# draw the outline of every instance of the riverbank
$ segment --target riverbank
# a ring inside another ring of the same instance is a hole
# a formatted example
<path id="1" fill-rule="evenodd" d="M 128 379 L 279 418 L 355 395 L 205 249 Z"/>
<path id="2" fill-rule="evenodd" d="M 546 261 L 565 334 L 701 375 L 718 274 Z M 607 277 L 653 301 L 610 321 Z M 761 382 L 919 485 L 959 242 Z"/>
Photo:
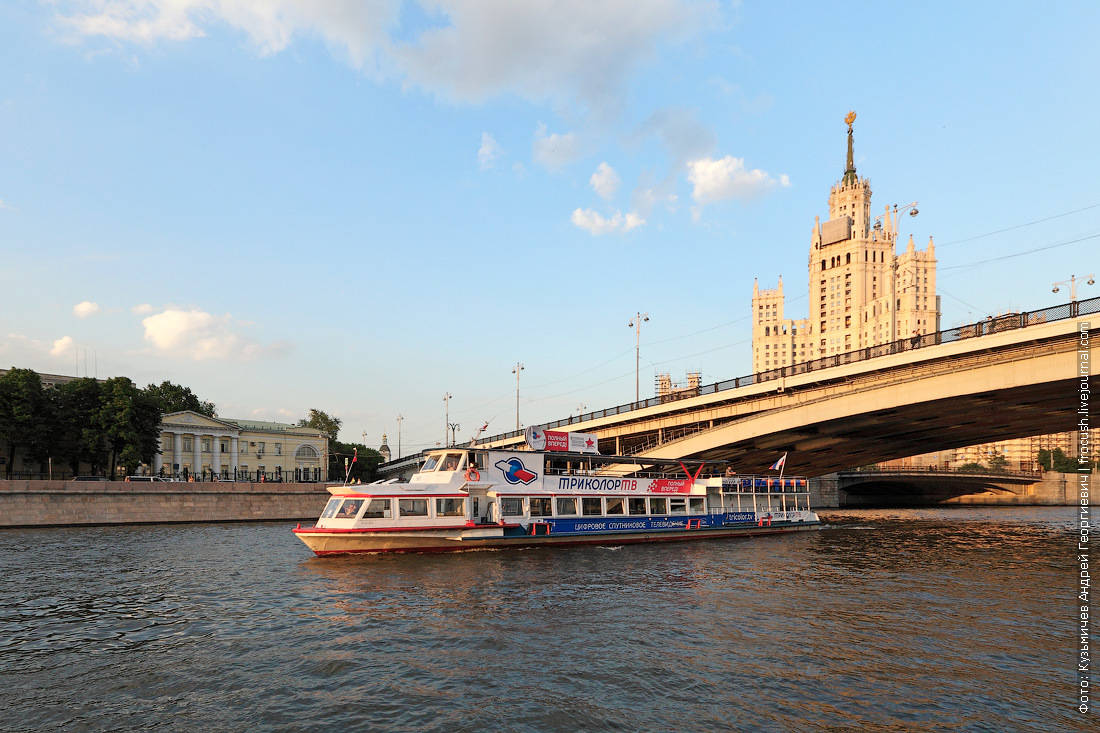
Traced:
<path id="1" fill-rule="evenodd" d="M 314 483 L 180 482 L 136 482 L 12 481 L 0 480 L 0 528 L 25 527 L 204 522 L 227 522 L 283 520 L 292 521 L 315 520 L 320 514 L 329 496 L 324 484 Z"/>

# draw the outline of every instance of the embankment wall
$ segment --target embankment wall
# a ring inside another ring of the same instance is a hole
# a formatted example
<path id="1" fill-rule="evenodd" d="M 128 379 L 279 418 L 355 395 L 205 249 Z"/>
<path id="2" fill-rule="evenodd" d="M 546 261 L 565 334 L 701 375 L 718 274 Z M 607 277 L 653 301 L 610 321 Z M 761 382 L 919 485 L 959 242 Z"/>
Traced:
<path id="1" fill-rule="evenodd" d="M 0 528 L 22 527 L 161 523 L 287 520 L 312 522 L 319 516 L 329 496 L 323 484 L 310 483 L 180 482 L 118 482 L 26 481 L 0 481 Z"/>

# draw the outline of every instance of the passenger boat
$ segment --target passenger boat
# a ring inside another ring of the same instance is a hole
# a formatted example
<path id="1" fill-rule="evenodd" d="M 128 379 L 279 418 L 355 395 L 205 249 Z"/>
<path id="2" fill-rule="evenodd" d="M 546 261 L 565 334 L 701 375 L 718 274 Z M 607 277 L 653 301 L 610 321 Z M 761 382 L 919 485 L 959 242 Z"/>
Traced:
<path id="1" fill-rule="evenodd" d="M 643 459 L 564 452 L 530 451 L 500 451 L 458 447 L 434 451 L 407 484 L 393 480 L 363 485 L 334 485 L 327 488 L 332 495 L 315 526 L 294 528 L 295 535 L 319 556 L 355 553 L 446 552 L 499 548 L 589 544 L 614 545 L 648 542 L 681 541 L 794 532 L 819 527 L 819 518 L 810 508 L 807 479 L 760 476 L 706 476 L 703 470 L 715 462 Z"/>

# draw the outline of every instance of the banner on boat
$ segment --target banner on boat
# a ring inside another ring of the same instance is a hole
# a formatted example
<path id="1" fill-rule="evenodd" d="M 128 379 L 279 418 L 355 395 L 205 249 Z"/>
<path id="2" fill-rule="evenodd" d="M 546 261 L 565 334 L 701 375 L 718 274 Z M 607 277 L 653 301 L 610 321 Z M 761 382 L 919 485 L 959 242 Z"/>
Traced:
<path id="1" fill-rule="evenodd" d="M 529 426 L 525 432 L 525 441 L 532 450 L 542 451 L 571 452 L 598 454 L 598 442 L 596 434 L 575 433 L 543 430 L 535 426 Z"/>

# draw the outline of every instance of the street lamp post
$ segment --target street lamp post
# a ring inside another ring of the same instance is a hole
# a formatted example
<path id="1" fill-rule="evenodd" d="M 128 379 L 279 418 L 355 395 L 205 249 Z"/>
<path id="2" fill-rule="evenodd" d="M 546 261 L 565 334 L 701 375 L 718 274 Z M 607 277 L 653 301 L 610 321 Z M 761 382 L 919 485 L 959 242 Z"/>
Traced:
<path id="1" fill-rule="evenodd" d="M 450 393 L 445 393 L 444 400 L 446 406 L 445 411 L 445 423 L 444 446 L 446 446 L 447 442 L 447 438 L 449 419 L 449 401 L 452 396 Z"/>
<path id="2" fill-rule="evenodd" d="M 1076 302 L 1077 296 L 1077 287 L 1079 283 L 1087 278 L 1086 285 L 1093 285 L 1095 282 L 1093 273 L 1078 279 L 1074 274 L 1068 281 L 1055 282 L 1052 293 L 1058 293 L 1060 289 L 1059 285 L 1068 285 L 1070 288 L 1071 302 Z"/>
<path id="3" fill-rule="evenodd" d="M 398 427 L 398 457 L 400 460 L 401 454 L 401 426 L 403 419 L 403 415 L 399 414 L 397 417 Z"/>
<path id="4" fill-rule="evenodd" d="M 460 428 L 460 423 L 450 423 L 449 426 L 451 430 L 451 446 L 456 445 L 455 436 L 455 431 Z"/>
<path id="5" fill-rule="evenodd" d="M 636 391 L 635 404 L 639 403 L 640 397 L 640 328 L 643 321 L 649 322 L 648 313 L 637 312 L 635 317 L 630 320 L 628 327 L 636 327 Z"/>
<path id="6" fill-rule="evenodd" d="M 524 364 L 517 362 L 512 371 L 516 376 L 516 391 L 517 395 L 516 400 L 516 431 L 520 431 L 520 372 L 524 370 Z"/>
<path id="7" fill-rule="evenodd" d="M 892 212 L 888 211 L 884 214 L 874 218 L 881 221 L 884 217 L 889 217 L 893 236 L 892 253 L 891 300 L 889 306 L 892 314 L 890 339 L 891 343 L 897 341 L 897 317 L 896 313 L 897 305 L 897 279 L 898 257 L 896 251 L 900 216 L 908 210 L 910 217 L 915 217 L 919 212 L 917 208 L 918 202 L 915 201 L 907 205 L 899 207 L 896 203 Z"/>

